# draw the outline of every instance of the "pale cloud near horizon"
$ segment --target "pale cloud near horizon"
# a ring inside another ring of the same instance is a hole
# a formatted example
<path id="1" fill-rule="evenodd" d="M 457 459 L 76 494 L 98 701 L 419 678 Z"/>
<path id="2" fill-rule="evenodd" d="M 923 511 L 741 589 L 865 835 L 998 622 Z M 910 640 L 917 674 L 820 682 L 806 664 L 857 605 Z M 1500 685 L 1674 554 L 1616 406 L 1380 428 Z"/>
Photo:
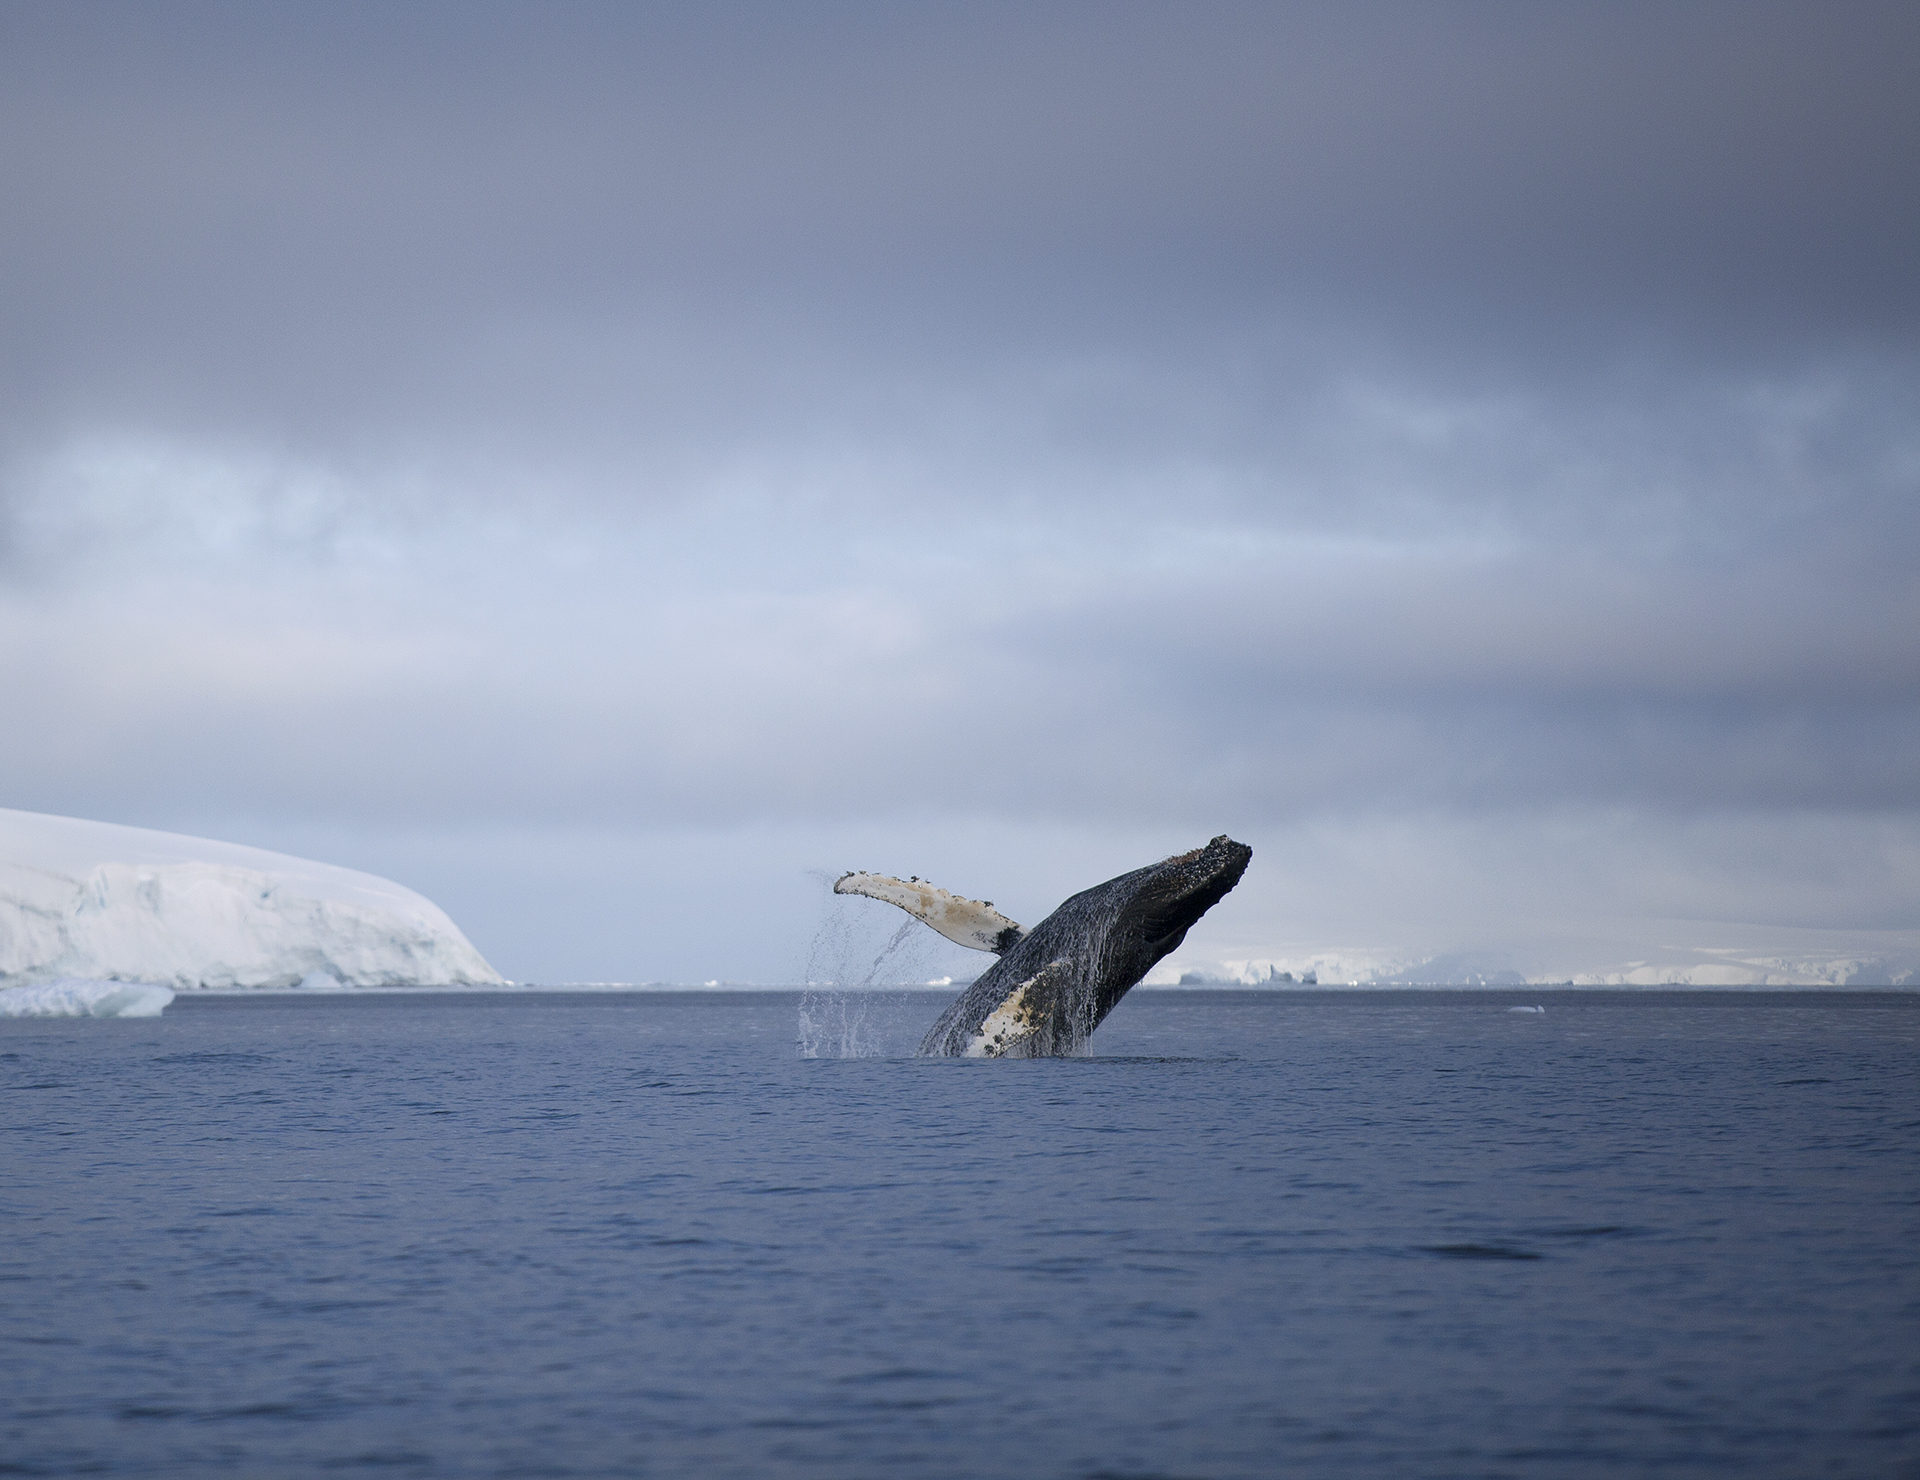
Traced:
<path id="1" fill-rule="evenodd" d="M 8 804 L 312 848 L 427 889 L 516 977 L 785 975 L 822 866 L 995 872 L 955 886 L 1043 900 L 1224 828 L 1264 845 L 1254 875 L 1195 948 L 1248 956 L 1314 936 L 1434 952 L 1595 928 L 1624 941 L 1670 915 L 1768 931 L 1911 931 L 1920 878 L 1920 292 L 1920 105 L 1908 83 L 1920 26 L 1903 6 L 1624 8 L 1582 17 L 1474 7 L 872 8 L 362 8 L 274 12 L 13 6 L 0 10 L 7 343 L 0 364 L 0 672 L 20 716 L 0 737 Z M 746 925 L 729 918 L 735 889 L 782 901 Z"/>

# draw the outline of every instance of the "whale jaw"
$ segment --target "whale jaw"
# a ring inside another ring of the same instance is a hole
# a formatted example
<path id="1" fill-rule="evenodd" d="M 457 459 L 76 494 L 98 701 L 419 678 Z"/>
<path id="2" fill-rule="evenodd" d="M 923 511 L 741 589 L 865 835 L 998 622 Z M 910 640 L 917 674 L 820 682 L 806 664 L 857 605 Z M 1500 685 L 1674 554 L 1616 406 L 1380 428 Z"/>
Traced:
<path id="1" fill-rule="evenodd" d="M 1236 886 L 1251 860 L 1252 848 L 1223 834 L 1210 841 L 1204 848 L 1171 858 L 1142 872 L 1150 875 L 1136 896 L 1146 948 L 1153 957 L 1141 971 L 1141 975 L 1182 943 L 1189 928 Z"/>
<path id="2" fill-rule="evenodd" d="M 1203 847 L 1123 875 L 1071 897 L 1013 947 L 948 1008 L 920 1046 L 922 1055 L 996 1057 L 1060 1056 L 1075 1053 L 1112 1008 L 1162 958 L 1180 945 L 1190 927 L 1237 884 L 1251 859 L 1251 848 L 1222 834 Z"/>

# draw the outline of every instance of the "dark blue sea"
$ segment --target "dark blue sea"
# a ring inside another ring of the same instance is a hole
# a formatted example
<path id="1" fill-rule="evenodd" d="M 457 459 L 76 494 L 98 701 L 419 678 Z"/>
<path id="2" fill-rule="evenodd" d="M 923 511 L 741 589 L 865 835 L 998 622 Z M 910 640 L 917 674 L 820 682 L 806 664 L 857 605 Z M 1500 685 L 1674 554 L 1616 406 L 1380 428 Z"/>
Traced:
<path id="1" fill-rule="evenodd" d="M 794 994 L 607 993 L 181 998 L 160 1019 L 0 1021 L 0 1474 L 181 1476 L 1460 1477 L 1920 1475 L 1920 995 L 1901 993 L 1135 992 L 1076 1060 L 965 1062 L 905 1056 L 945 999 L 922 993 L 807 1001 Z"/>

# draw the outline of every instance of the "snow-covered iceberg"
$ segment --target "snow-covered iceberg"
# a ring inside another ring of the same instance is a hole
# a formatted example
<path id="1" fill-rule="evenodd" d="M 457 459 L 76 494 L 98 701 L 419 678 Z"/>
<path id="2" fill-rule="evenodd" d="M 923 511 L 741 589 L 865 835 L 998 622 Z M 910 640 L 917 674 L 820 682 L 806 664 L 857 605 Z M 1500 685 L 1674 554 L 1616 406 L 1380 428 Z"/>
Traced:
<path id="1" fill-rule="evenodd" d="M 0 1017 L 157 1017 L 176 995 L 169 987 L 139 982 L 84 980 L 61 980 L 38 985 L 0 987 Z"/>
<path id="2" fill-rule="evenodd" d="M 0 987 L 45 986 L 65 980 L 115 980 L 178 989 L 289 986 L 329 977 L 348 987 L 500 985 L 503 980 L 442 911 L 423 896 L 377 876 L 258 849 L 126 826 L 0 809 Z"/>

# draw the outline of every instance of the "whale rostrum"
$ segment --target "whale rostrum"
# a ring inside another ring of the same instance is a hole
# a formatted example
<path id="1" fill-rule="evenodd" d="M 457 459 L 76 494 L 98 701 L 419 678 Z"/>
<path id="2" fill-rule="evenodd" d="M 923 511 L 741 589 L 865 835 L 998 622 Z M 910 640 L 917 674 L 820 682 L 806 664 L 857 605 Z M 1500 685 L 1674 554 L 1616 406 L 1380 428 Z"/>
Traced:
<path id="1" fill-rule="evenodd" d="M 835 893 L 863 895 L 897 905 L 956 943 L 1000 956 L 942 1015 L 919 1046 L 921 1055 L 985 1057 L 1037 1057 L 1073 1054 L 1121 999 L 1156 963 L 1180 945 L 1190 927 L 1237 884 L 1251 859 L 1251 848 L 1222 834 L 1200 848 L 1127 873 L 1071 897 L 1029 931 L 984 903 L 964 898 L 919 880 L 860 873 L 845 874 L 834 884 Z"/>

